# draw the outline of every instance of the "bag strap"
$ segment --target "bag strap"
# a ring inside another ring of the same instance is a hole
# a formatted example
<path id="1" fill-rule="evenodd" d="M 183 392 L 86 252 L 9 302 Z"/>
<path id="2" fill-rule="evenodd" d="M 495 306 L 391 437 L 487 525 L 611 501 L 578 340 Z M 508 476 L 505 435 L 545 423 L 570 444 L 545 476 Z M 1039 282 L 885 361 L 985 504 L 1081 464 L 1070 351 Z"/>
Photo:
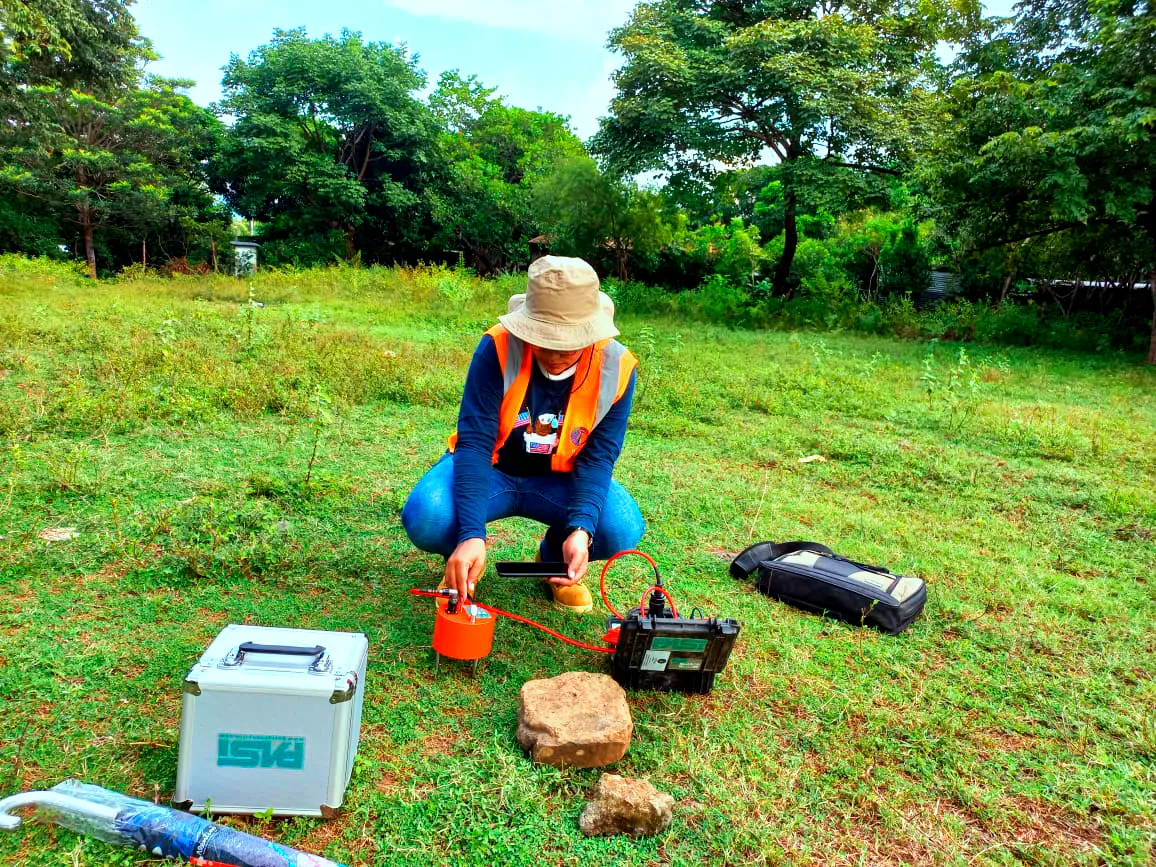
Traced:
<path id="1" fill-rule="evenodd" d="M 755 571 L 762 562 L 801 550 L 809 550 L 828 555 L 835 556 L 827 546 L 811 541 L 795 541 L 780 543 L 765 541 L 747 547 L 734 558 L 729 567 L 730 575 L 739 580 L 745 580 Z"/>

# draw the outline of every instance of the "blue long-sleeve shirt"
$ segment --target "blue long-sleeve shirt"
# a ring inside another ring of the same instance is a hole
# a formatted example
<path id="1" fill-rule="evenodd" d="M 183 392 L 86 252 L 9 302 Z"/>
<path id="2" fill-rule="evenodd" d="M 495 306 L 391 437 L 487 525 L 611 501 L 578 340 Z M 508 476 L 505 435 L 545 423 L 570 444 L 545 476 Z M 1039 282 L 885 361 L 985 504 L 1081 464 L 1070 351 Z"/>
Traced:
<path id="1" fill-rule="evenodd" d="M 498 432 L 500 408 L 503 396 L 503 377 L 494 340 L 486 334 L 477 347 L 468 370 L 457 425 L 458 438 L 454 458 L 454 496 L 459 525 L 458 541 L 486 537 L 485 520 L 493 468 L 511 475 L 525 476 L 550 472 L 550 456 L 526 453 L 523 437 L 524 426 L 516 426 L 500 449 L 496 466 L 491 461 Z M 632 373 L 627 389 L 592 432 L 575 460 L 567 525 L 584 529 L 593 534 L 596 530 L 615 463 L 622 449 L 636 381 L 636 373 Z M 563 415 L 575 379 L 549 380 L 534 362 L 524 408 L 531 420 L 543 414 Z"/>

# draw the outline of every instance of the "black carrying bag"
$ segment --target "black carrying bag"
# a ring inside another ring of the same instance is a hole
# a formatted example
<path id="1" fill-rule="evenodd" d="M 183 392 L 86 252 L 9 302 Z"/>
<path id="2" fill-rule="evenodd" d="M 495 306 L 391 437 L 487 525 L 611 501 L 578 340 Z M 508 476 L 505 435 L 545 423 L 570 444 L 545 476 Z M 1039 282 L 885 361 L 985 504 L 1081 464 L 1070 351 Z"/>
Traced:
<path id="1" fill-rule="evenodd" d="M 730 566 L 730 574 L 737 579 L 746 580 L 754 576 L 759 592 L 801 609 L 833 617 L 855 625 L 869 625 L 891 634 L 898 634 L 907 628 L 922 611 L 926 602 L 926 584 L 921 578 L 895 575 L 881 567 L 862 564 L 837 555 L 826 546 L 811 541 L 796 541 L 784 543 L 763 542 L 750 546 L 735 557 Z"/>

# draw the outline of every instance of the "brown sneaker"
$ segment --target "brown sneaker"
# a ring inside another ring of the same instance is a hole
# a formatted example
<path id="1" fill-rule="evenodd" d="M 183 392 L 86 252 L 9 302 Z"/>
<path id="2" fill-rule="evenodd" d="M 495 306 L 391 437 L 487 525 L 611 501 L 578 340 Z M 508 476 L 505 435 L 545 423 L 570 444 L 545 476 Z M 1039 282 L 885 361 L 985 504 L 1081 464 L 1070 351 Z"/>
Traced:
<path id="1" fill-rule="evenodd" d="M 550 584 L 555 607 L 577 613 L 586 613 L 591 611 L 593 607 L 592 594 L 584 582 L 571 585 L 562 585 Z"/>
<path id="2" fill-rule="evenodd" d="M 589 613 L 593 607 L 592 595 L 586 585 L 582 583 L 571 585 L 558 585 L 545 581 L 551 591 L 555 607 L 577 613 Z M 534 557 L 534 562 L 542 562 L 540 550 Z"/>

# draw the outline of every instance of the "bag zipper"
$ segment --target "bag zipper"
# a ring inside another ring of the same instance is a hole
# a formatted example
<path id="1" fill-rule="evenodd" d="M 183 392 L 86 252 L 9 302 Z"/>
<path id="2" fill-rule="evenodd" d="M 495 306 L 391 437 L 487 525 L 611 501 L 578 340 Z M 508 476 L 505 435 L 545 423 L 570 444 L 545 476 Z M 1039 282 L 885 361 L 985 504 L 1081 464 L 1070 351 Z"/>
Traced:
<path id="1" fill-rule="evenodd" d="M 902 604 L 888 593 L 866 585 L 857 584 L 838 577 L 825 575 L 817 571 L 804 571 L 799 567 L 774 560 L 767 560 L 761 564 L 779 568 L 792 574 L 808 577 L 816 578 L 824 583 L 867 596 L 882 604 L 898 609 Z M 872 593 L 882 594 L 885 598 L 876 595 Z"/>

